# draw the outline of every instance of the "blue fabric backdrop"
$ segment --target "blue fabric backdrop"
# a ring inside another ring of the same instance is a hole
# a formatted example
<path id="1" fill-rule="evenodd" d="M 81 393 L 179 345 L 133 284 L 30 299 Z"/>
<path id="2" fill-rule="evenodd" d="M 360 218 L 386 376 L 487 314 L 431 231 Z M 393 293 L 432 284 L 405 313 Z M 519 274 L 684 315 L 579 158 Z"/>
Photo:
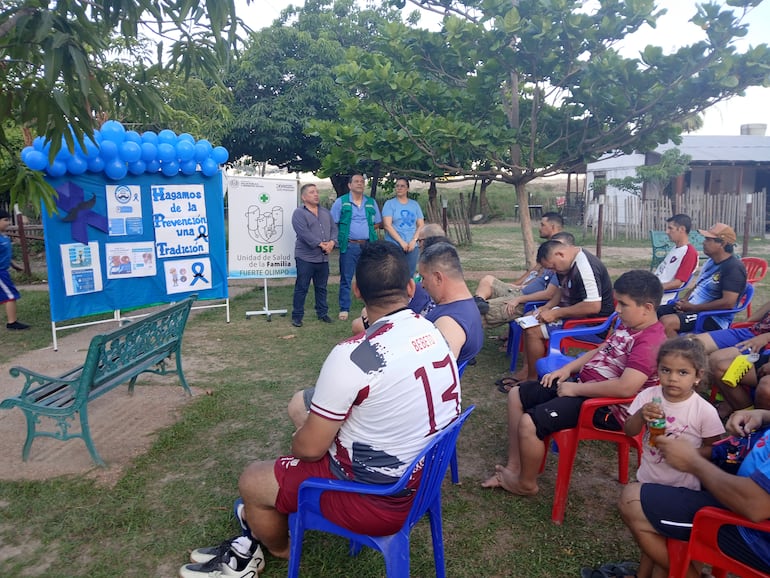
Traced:
<path id="1" fill-rule="evenodd" d="M 57 202 L 58 214 L 49 215 L 43 210 L 49 288 L 52 321 L 56 322 L 94 314 L 181 300 L 191 293 L 197 293 L 200 299 L 222 299 L 228 296 L 223 196 L 221 172 L 211 177 L 200 175 L 166 177 L 161 174 L 130 176 L 117 182 L 107 179 L 101 174 L 66 175 L 60 178 L 48 178 L 48 182 L 60 193 Z M 150 246 L 154 254 L 142 253 L 148 262 L 135 261 L 133 275 L 119 270 L 116 245 L 135 248 L 136 256 L 141 256 L 140 248 Z M 130 205 L 128 192 L 138 189 L 141 197 L 135 200 L 134 218 L 115 218 L 115 213 Z M 93 258 L 92 268 L 98 267 L 101 274 L 102 290 L 90 292 L 89 284 L 94 272 L 80 266 Z M 108 216 L 107 190 L 114 197 L 119 197 L 117 189 L 121 184 L 123 206 L 112 200 L 113 214 Z M 84 243 L 98 243 L 98 264 L 95 257 Z M 200 202 L 199 185 L 203 185 L 205 212 L 194 204 Z M 61 245 L 69 245 L 69 263 L 63 262 Z M 154 271 L 151 276 L 133 276 L 143 272 Z M 170 208 L 178 201 L 167 201 L 177 197 L 182 199 L 175 208 Z M 185 193 L 188 186 L 193 193 L 188 197 Z M 179 216 L 179 226 L 171 226 Z M 179 236 L 178 244 L 169 238 Z M 153 211 L 162 209 L 163 217 Z"/>

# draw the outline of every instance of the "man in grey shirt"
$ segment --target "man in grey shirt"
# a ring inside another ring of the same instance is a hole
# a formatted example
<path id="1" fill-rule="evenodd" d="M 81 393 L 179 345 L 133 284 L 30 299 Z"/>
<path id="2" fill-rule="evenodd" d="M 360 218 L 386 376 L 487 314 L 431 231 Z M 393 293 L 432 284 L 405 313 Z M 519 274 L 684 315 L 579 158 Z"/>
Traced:
<path id="1" fill-rule="evenodd" d="M 332 323 L 332 319 L 328 316 L 327 287 L 329 272 L 329 255 L 336 245 L 337 233 L 337 226 L 328 210 L 319 204 L 319 194 L 315 184 L 306 184 L 301 187 L 300 193 L 303 205 L 295 210 L 292 216 L 292 226 L 296 234 L 295 255 L 297 274 L 293 295 L 292 326 L 301 327 L 304 314 L 304 304 L 312 280 L 315 294 L 315 308 L 318 319 L 326 323 Z"/>

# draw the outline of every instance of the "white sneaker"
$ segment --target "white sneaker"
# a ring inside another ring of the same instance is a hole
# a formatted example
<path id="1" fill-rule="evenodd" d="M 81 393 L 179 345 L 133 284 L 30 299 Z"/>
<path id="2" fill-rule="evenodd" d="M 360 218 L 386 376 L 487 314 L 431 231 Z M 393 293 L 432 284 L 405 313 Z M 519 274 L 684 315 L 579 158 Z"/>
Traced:
<path id="1" fill-rule="evenodd" d="M 255 578 L 265 567 L 265 559 L 260 543 L 244 536 L 239 536 L 214 547 L 196 549 L 191 555 L 192 564 L 188 564 L 180 568 L 179 574 L 180 578 L 199 578 L 203 577 L 216 578 Z"/>

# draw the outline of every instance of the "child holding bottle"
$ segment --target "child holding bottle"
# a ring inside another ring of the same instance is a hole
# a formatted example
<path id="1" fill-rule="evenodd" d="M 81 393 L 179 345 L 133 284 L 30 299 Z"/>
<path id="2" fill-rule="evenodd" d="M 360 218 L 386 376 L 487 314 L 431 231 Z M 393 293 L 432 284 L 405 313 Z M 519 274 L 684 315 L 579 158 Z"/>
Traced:
<path id="1" fill-rule="evenodd" d="M 677 337 L 664 342 L 660 347 L 657 358 L 658 374 L 660 385 L 644 389 L 636 396 L 629 409 L 630 416 L 624 425 L 625 433 L 631 436 L 637 435 L 646 423 L 648 427 L 645 433 L 641 463 L 637 473 L 637 481 L 644 483 L 652 483 L 701 490 L 700 480 L 694 475 L 680 471 L 668 465 L 654 444 L 654 438 L 651 433 L 685 439 L 696 447 L 707 459 L 711 454 L 711 446 L 722 437 L 725 431 L 716 409 L 696 392 L 699 382 L 705 377 L 708 366 L 708 359 L 702 343 L 688 337 Z M 637 576 L 642 577 L 656 576 L 655 572 L 660 570 L 646 554 L 642 553 Z"/>
<path id="2" fill-rule="evenodd" d="M 630 416 L 624 426 L 625 433 L 631 436 L 637 435 L 644 425 L 648 424 L 641 463 L 637 476 L 638 482 L 662 484 L 700 490 L 700 482 L 694 475 L 677 470 L 668 465 L 654 445 L 655 425 L 665 429 L 660 434 L 686 439 L 706 457 L 710 457 L 712 444 L 720 439 L 725 431 L 716 409 L 696 392 L 697 386 L 707 373 L 708 361 L 703 345 L 699 341 L 686 337 L 676 337 L 663 343 L 659 350 L 657 360 L 660 385 L 642 390 L 636 397 L 629 408 Z"/>

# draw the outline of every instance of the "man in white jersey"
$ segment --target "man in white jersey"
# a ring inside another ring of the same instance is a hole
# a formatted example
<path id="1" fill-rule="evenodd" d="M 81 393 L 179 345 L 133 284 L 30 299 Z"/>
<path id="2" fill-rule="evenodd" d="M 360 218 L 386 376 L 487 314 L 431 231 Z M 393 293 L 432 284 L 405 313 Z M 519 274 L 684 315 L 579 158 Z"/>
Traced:
<path id="1" fill-rule="evenodd" d="M 292 455 L 249 465 L 240 477 L 239 488 L 242 501 L 237 501 L 235 511 L 244 533 L 216 547 L 195 550 L 190 557 L 195 562 L 180 569 L 181 578 L 212 576 L 242 577 L 255 575 L 265 567 L 261 544 L 279 559 L 289 557 L 288 515 L 297 509 L 298 489 L 303 480 L 313 477 L 350 480 L 371 484 L 390 484 L 399 478 L 434 435 L 460 415 L 460 383 L 455 359 L 440 331 L 432 323 L 406 307 L 415 288 L 404 253 L 396 244 L 380 241 L 364 245 L 357 264 L 353 292 L 365 302 L 370 326 L 367 330 L 338 344 L 327 357 L 315 386 L 308 417 L 292 437 Z M 355 532 L 373 535 L 388 535 L 398 531 L 406 520 L 419 479 L 411 481 L 404 495 L 397 497 L 376 497 L 327 491 L 321 501 L 321 509 L 328 519 Z"/>
<path id="2" fill-rule="evenodd" d="M 692 222 L 689 216 L 685 214 L 676 214 L 666 220 L 666 234 L 675 245 L 669 252 L 654 272 L 663 286 L 664 292 L 661 304 L 665 304 L 675 296 L 675 292 L 682 288 L 690 278 L 698 264 L 698 251 L 693 245 L 689 244 L 689 234 Z"/>

